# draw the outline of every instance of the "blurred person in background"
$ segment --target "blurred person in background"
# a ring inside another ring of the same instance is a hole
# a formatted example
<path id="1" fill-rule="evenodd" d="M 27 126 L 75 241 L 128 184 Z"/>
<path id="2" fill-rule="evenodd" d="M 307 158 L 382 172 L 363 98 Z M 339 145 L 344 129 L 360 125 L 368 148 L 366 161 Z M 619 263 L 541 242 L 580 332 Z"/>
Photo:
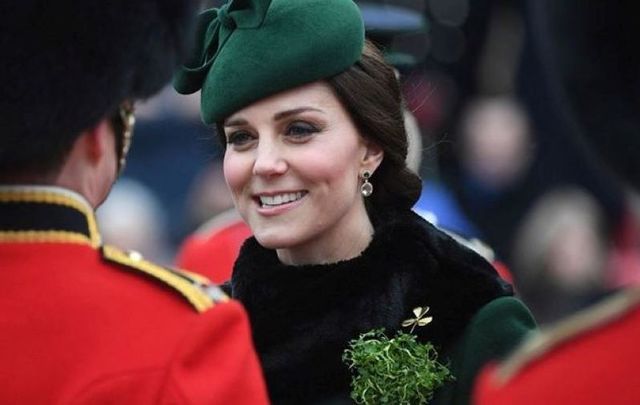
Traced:
<path id="1" fill-rule="evenodd" d="M 98 223 L 103 241 L 123 249 L 133 250 L 141 254 L 146 258 L 155 262 L 165 264 L 170 264 L 173 256 L 168 240 L 166 216 L 158 199 L 154 192 L 142 183 L 131 178 L 120 178 L 114 185 L 109 195 L 105 201 L 96 211 Z"/>
<path id="2" fill-rule="evenodd" d="M 167 240 L 170 248 L 168 252 L 175 253 L 178 243 L 199 224 L 193 224 L 189 204 L 190 193 L 200 174 L 206 171 L 210 164 L 219 163 L 221 154 L 217 141 L 201 122 L 199 116 L 199 99 L 196 95 L 182 98 L 170 85 L 163 89 L 158 95 L 140 104 L 136 125 L 136 147 L 131 150 L 131 161 L 122 174 L 123 178 L 134 180 L 148 188 L 157 198 L 161 208 L 166 214 L 165 222 Z M 217 198 L 228 196 L 227 192 L 220 194 Z"/>
<path id="3" fill-rule="evenodd" d="M 246 315 L 240 304 L 229 299 L 219 288 L 202 278 L 165 268 L 143 259 L 139 253 L 122 251 L 101 241 L 94 210 L 104 201 L 126 161 L 134 123 L 134 102 L 156 93 L 168 81 L 185 52 L 194 17 L 194 2 L 177 0 L 110 1 L 70 0 L 51 1 L 27 0 L 0 4 L 0 52 L 4 57 L 0 69 L 0 129 L 0 275 L 2 283 L 0 329 L 0 403 L 117 404 L 266 404 L 265 386 L 252 344 Z"/>
<path id="4" fill-rule="evenodd" d="M 512 270 L 516 277 L 515 281 L 520 295 L 529 306 L 538 322 L 542 324 L 547 324 L 569 315 L 602 298 L 608 290 L 606 279 L 610 250 L 601 209 L 593 197 L 584 191 L 576 188 L 562 188 L 551 191 L 539 199 L 524 219 L 515 239 Z"/>
<path id="5" fill-rule="evenodd" d="M 470 192 L 475 198 L 482 200 L 476 203 L 482 205 L 491 205 L 492 194 L 499 194 L 511 188 L 513 184 L 518 183 L 528 168 L 532 155 L 533 140 L 531 138 L 528 117 L 515 100 L 503 97 L 485 97 L 474 100 L 464 111 L 461 122 L 461 136 L 460 145 L 463 165 L 466 176 L 464 182 L 469 184 Z"/>
<path id="6" fill-rule="evenodd" d="M 253 334 L 265 372 L 271 399 L 277 403 L 312 403 L 330 400 L 349 401 L 351 376 L 342 356 L 350 340 L 379 327 L 390 333 L 402 330 L 415 307 L 430 308 L 433 322 L 415 330 L 418 340 L 435 344 L 455 377 L 435 393 L 435 403 L 467 404 L 470 385 L 479 366 L 514 346 L 535 324 L 528 311 L 485 259 L 463 246 L 410 210 L 420 194 L 421 179 L 406 166 L 407 142 L 400 89 L 395 72 L 371 42 L 365 41 L 363 22 L 358 8 L 351 0 L 276 0 L 252 2 L 233 1 L 201 14 L 196 50 L 173 82 L 178 91 L 188 93 L 201 90 L 201 111 L 205 124 L 217 126 L 219 135 L 225 142 L 224 172 L 236 207 L 255 235 L 244 242 L 229 285 L 231 293 L 245 304 L 251 317 Z"/>
<path id="7" fill-rule="evenodd" d="M 513 233 L 522 213 L 523 198 L 531 198 L 530 194 L 521 194 L 527 183 L 535 150 L 535 143 L 526 111 L 513 97 L 506 96 L 476 97 L 462 110 L 458 127 L 456 149 L 459 155 L 459 164 L 457 193 L 464 211 L 474 222 L 478 234 L 495 244 L 495 248 L 502 258 L 511 261 L 512 239 L 505 236 Z"/>
<path id="8" fill-rule="evenodd" d="M 478 405 L 523 404 L 639 404 L 640 400 L 636 360 L 640 358 L 640 288 L 638 284 L 640 245 L 637 235 L 640 223 L 632 205 L 640 190 L 640 119 L 640 81 L 639 26 L 635 22 L 635 5 L 630 2 L 609 3 L 573 1 L 560 2 L 535 0 L 527 3 L 530 20 L 533 49 L 529 56 L 537 56 L 543 68 L 539 71 L 537 94 L 540 98 L 538 106 L 543 106 L 568 122 L 576 147 L 583 149 L 588 157 L 598 164 L 599 170 L 626 190 L 623 211 L 619 217 L 627 245 L 626 259 L 611 261 L 617 266 L 609 271 L 630 275 L 624 284 L 618 284 L 616 293 L 591 307 L 567 318 L 529 339 L 509 359 L 486 368 L 476 384 L 475 399 Z"/>
<path id="9" fill-rule="evenodd" d="M 233 201 L 224 178 L 221 161 L 215 160 L 204 167 L 198 174 L 193 181 L 187 196 L 187 209 L 190 228 L 194 229 L 210 219 L 227 211 L 233 208 Z"/>

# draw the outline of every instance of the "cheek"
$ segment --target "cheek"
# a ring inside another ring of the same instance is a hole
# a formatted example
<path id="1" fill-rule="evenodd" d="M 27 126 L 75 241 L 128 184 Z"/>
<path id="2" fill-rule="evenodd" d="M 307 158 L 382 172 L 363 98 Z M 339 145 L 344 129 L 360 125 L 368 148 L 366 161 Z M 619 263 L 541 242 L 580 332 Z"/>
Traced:
<path id="1" fill-rule="evenodd" d="M 330 153 L 318 153 L 312 150 L 312 153 L 301 153 L 293 159 L 289 159 L 290 167 L 295 173 L 307 179 L 321 183 L 334 183 L 342 179 L 350 173 L 349 165 L 344 156 L 337 156 L 340 154 L 333 151 Z"/>
<path id="2" fill-rule="evenodd" d="M 344 197 L 346 192 L 348 195 L 354 188 L 357 182 L 357 158 L 343 148 L 342 150 L 338 149 L 329 150 L 322 154 L 316 153 L 312 153 L 301 155 L 296 159 L 295 172 L 307 181 L 322 189 L 326 188 L 333 198 Z"/>
<path id="3" fill-rule="evenodd" d="M 232 152 L 227 152 L 224 157 L 223 164 L 223 169 L 225 180 L 229 188 L 235 197 L 250 179 L 251 173 L 251 167 L 245 159 Z"/>

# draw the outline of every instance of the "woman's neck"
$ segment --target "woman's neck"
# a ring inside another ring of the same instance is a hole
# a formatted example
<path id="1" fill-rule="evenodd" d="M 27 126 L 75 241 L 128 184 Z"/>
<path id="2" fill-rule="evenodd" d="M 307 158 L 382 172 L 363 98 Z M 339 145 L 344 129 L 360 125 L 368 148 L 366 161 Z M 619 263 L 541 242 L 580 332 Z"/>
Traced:
<path id="1" fill-rule="evenodd" d="M 285 264 L 290 265 L 327 264 L 351 259 L 360 255 L 367 247 L 373 238 L 374 228 L 363 206 L 354 214 L 345 216 L 339 226 L 324 234 L 294 248 L 277 249 L 277 254 L 280 261 Z"/>

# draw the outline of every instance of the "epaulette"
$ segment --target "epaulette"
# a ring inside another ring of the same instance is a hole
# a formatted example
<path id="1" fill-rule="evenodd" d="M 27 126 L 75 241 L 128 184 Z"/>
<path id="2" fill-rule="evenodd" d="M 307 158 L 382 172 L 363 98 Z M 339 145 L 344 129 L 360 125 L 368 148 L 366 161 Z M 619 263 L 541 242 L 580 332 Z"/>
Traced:
<path id="1" fill-rule="evenodd" d="M 604 326 L 622 317 L 640 304 L 640 287 L 630 287 L 601 302 L 549 327 L 548 329 L 542 330 L 524 341 L 514 353 L 499 365 L 496 371 L 496 384 L 505 384 L 527 366 L 561 345 L 588 332 Z"/>
<path id="2" fill-rule="evenodd" d="M 217 286 L 211 283 L 207 278 L 197 274 L 181 270 L 167 268 L 151 262 L 144 259 L 140 253 L 133 251 L 124 251 L 109 245 L 105 245 L 101 247 L 103 259 L 109 262 L 117 264 L 124 268 L 135 271 L 140 274 L 150 277 L 164 284 L 180 294 L 199 312 L 203 312 L 219 303 L 227 302 L 230 298 Z"/>

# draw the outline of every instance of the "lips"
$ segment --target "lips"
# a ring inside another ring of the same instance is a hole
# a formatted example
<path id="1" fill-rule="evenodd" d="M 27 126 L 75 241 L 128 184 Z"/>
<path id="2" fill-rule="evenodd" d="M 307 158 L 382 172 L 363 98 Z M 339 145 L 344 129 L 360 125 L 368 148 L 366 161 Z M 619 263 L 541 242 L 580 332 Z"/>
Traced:
<path id="1" fill-rule="evenodd" d="M 299 200 L 304 197 L 308 193 L 305 191 L 299 191 L 297 192 L 291 192 L 281 193 L 269 195 L 258 195 L 257 199 L 261 207 L 275 207 L 287 204 Z"/>

